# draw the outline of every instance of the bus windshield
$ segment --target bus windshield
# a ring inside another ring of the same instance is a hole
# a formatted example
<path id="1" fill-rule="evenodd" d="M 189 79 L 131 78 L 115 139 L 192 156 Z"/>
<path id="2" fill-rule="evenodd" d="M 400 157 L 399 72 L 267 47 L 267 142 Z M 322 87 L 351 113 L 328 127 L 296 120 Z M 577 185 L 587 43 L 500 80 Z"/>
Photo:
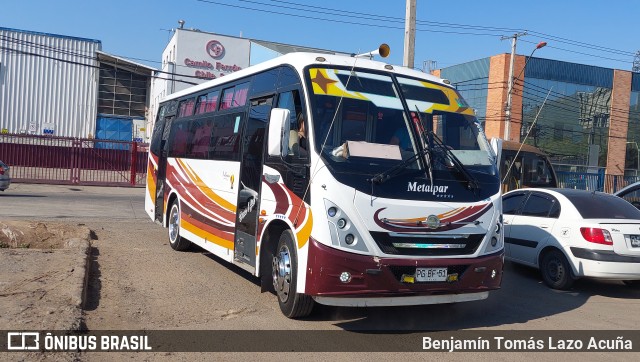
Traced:
<path id="1" fill-rule="evenodd" d="M 397 77 L 399 87 L 395 86 L 392 76 L 357 70 L 318 68 L 310 68 L 306 74 L 312 87 L 311 98 L 316 148 L 335 170 L 371 174 L 378 173 L 414 156 L 419 149 L 433 149 L 433 168 L 439 177 L 447 178 L 455 169 L 446 158 L 453 156 L 468 170 L 496 175 L 494 157 L 480 126 L 473 115 L 473 111 L 466 107 L 458 93 L 448 87 L 406 77 Z M 440 139 L 446 148 L 436 148 L 428 141 L 432 135 Z M 405 98 L 410 111 L 420 110 L 419 118 L 414 112 L 406 114 L 400 95 Z M 406 168 L 416 170 L 420 168 L 419 162 L 408 163 Z M 424 130 L 432 130 L 431 135 L 427 137 Z"/>

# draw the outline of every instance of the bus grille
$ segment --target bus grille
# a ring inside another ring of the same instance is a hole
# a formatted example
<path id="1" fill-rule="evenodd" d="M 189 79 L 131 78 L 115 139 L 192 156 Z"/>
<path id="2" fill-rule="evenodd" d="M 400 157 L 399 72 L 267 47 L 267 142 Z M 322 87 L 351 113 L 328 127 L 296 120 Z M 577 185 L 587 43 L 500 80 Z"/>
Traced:
<path id="1" fill-rule="evenodd" d="M 371 235 L 384 254 L 399 255 L 430 256 L 444 256 L 467 255 L 475 253 L 485 234 L 470 234 L 465 237 L 438 238 L 418 237 L 402 237 L 392 236 L 385 232 L 371 232 Z"/>

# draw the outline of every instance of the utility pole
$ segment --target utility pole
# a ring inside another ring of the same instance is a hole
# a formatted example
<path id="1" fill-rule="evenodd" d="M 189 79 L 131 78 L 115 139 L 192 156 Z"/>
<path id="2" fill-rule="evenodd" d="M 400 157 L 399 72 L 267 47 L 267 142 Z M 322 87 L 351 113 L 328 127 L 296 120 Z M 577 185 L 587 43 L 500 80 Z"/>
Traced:
<path id="1" fill-rule="evenodd" d="M 404 43 L 404 49 L 403 66 L 411 68 L 414 68 L 415 44 L 416 20 L 416 4 L 417 0 L 406 0 L 405 34 Z"/>
<path id="2" fill-rule="evenodd" d="M 516 33 L 509 37 L 501 37 L 501 40 L 512 38 L 512 42 L 510 64 L 509 73 L 507 98 L 505 110 L 505 117 L 506 115 L 505 123 L 504 140 L 510 141 L 510 128 L 512 100 L 513 87 L 514 83 L 514 66 L 516 51 L 516 45 L 518 37 L 527 35 L 527 31 L 522 33 Z"/>

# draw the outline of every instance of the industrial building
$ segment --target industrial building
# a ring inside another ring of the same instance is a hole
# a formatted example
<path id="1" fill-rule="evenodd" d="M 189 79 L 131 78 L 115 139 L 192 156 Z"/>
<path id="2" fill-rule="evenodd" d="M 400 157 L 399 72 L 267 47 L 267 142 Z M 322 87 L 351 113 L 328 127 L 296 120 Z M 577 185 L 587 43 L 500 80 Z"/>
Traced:
<path id="1" fill-rule="evenodd" d="M 184 22 L 180 22 L 180 27 L 173 30 L 173 35 L 162 53 L 162 64 L 160 70 L 103 52 L 100 40 L 5 28 L 0 28 L 0 133 L 25 134 L 126 141 L 148 142 L 159 102 L 167 95 L 290 52 L 302 51 L 335 54 L 346 54 L 333 51 L 218 34 L 183 27 Z"/>
<path id="2" fill-rule="evenodd" d="M 150 82 L 154 69 L 101 51 L 103 44 L 98 40 L 13 29 L 0 28 L 0 132 L 8 133 L 131 141 L 132 140 L 145 141 L 146 113 L 148 109 Z"/>
<path id="3" fill-rule="evenodd" d="M 557 170 L 585 172 L 599 172 L 611 175 L 638 175 L 640 154 L 640 73 L 519 55 L 514 56 L 512 103 L 509 117 L 506 108 L 511 54 L 500 54 L 489 57 L 437 70 L 433 73 L 450 80 L 475 110 L 478 117 L 484 125 L 487 136 L 508 139 L 534 145 L 548 153 Z"/>

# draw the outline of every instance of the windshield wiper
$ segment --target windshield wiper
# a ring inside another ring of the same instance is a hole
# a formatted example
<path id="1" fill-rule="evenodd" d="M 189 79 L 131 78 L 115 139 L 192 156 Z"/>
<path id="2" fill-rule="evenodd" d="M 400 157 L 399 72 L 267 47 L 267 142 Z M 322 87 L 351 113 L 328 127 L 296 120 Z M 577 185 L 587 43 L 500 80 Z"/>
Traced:
<path id="1" fill-rule="evenodd" d="M 476 179 L 473 177 L 462 163 L 444 143 L 436 134 L 431 131 L 431 135 L 435 145 L 446 155 L 454 166 L 466 179 L 468 188 L 475 191 L 479 189 L 479 185 Z"/>
<path id="2" fill-rule="evenodd" d="M 411 157 L 390 169 L 374 176 L 369 181 L 373 183 L 380 184 L 386 181 L 420 157 L 426 156 L 426 166 L 428 175 L 426 175 L 431 182 L 431 186 L 433 186 L 433 178 L 432 167 L 431 163 L 432 157 L 430 144 L 425 144 L 422 151 L 417 152 Z M 424 128 L 421 126 L 423 123 L 420 114 L 416 105 L 417 115 L 420 121 L 419 127 Z M 424 133 L 424 129 L 422 128 L 421 135 L 423 137 Z"/>
<path id="3" fill-rule="evenodd" d="M 421 135 L 425 144 L 426 143 L 430 150 L 434 144 L 447 156 L 455 167 L 465 178 L 467 182 L 467 187 L 476 191 L 479 189 L 479 185 L 476 180 L 468 171 L 461 162 L 436 134 L 433 131 L 433 125 L 427 124 L 426 132 L 425 130 L 421 114 L 416 104 L 416 114 L 422 125 L 422 131 Z M 431 155 L 429 152 L 429 159 L 427 159 L 427 165 L 429 169 L 429 173 L 431 174 Z M 424 140 L 425 134 L 428 136 L 428 140 Z M 432 176 L 430 180 L 433 180 Z"/>
<path id="4" fill-rule="evenodd" d="M 417 153 L 393 167 L 374 176 L 370 179 L 368 181 L 373 183 L 380 184 L 388 180 L 394 176 L 398 174 L 398 172 L 404 169 L 413 162 L 420 157 L 430 151 L 427 148 L 422 151 Z"/>

